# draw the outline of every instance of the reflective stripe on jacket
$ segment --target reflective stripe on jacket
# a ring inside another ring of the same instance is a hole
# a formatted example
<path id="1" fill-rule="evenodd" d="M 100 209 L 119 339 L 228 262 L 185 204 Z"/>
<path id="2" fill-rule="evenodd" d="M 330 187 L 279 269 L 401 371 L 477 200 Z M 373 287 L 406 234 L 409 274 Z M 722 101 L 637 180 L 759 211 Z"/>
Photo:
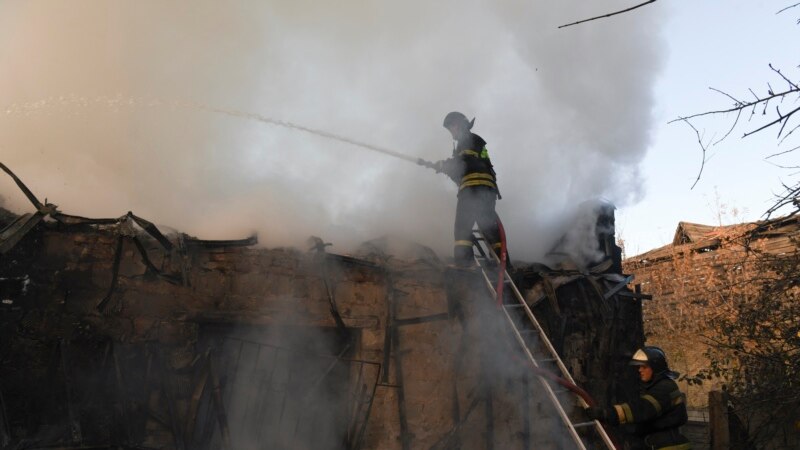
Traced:
<path id="1" fill-rule="evenodd" d="M 436 163 L 437 169 L 447 174 L 459 187 L 459 191 L 469 187 L 484 186 L 498 190 L 496 176 L 486 146 L 486 142 L 478 135 L 471 133 L 468 137 L 458 141 L 451 158 Z"/>
<path id="2" fill-rule="evenodd" d="M 685 401 L 685 396 L 679 389 L 678 385 L 671 378 L 661 375 L 644 385 L 639 397 L 627 403 L 613 405 L 611 413 L 619 424 L 637 424 L 637 434 L 644 437 L 646 445 L 653 449 L 687 450 L 692 448 L 687 438 L 680 434 L 679 427 L 685 424 L 688 419 Z"/>

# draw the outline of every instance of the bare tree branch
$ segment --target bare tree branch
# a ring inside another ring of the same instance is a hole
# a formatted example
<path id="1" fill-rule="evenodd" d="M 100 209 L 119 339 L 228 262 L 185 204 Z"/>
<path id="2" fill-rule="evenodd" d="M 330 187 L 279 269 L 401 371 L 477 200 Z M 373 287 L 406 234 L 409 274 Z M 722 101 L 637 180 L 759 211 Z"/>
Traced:
<path id="1" fill-rule="evenodd" d="M 780 70 L 774 68 L 770 62 L 769 67 L 769 68 L 775 72 L 785 80 L 792 88 L 796 89 L 800 89 L 797 84 L 793 82 L 785 76 L 782 74 Z"/>
<path id="2" fill-rule="evenodd" d="M 779 131 L 777 136 L 779 139 L 789 121 L 787 115 L 786 119 L 783 124 L 779 130 Z M 794 111 L 800 110 L 800 108 L 799 108 Z M 778 110 L 778 112 L 780 116 L 780 112 Z M 791 116 L 791 113 L 790 114 Z"/>
<path id="3" fill-rule="evenodd" d="M 769 161 L 764 161 L 771 165 L 778 168 L 785 169 L 800 169 L 800 166 L 789 166 L 783 165 Z"/>
<path id="4" fill-rule="evenodd" d="M 781 13 L 787 10 L 795 7 L 800 6 L 800 3 L 795 3 L 795 4 L 788 6 L 780 10 L 776 13 L 776 15 Z"/>
<path id="5" fill-rule="evenodd" d="M 753 95 L 757 102 L 759 99 L 759 98 L 751 88 L 748 88 L 749 92 Z"/>
<path id="6" fill-rule="evenodd" d="M 783 143 L 783 141 L 784 141 L 799 128 L 800 128 L 800 124 L 798 124 L 787 133 L 784 136 L 778 143 L 779 145 Z"/>
<path id="7" fill-rule="evenodd" d="M 800 149 L 800 146 L 798 146 L 791 149 L 777 153 L 772 154 L 766 157 L 765 159 L 769 159 L 773 157 L 778 156 L 785 154 L 790 153 L 798 149 Z"/>
<path id="8" fill-rule="evenodd" d="M 728 137 L 734 129 L 738 123 L 742 110 L 740 109 L 741 110 L 737 111 L 737 116 L 733 123 L 731 127 L 725 135 L 718 140 L 713 143 L 712 145 L 717 145 Z"/>
<path id="9" fill-rule="evenodd" d="M 707 156 L 708 144 L 704 144 L 701 135 L 693 123 L 693 119 L 714 115 L 723 115 L 728 113 L 737 112 L 736 116 L 727 132 L 718 140 L 710 139 L 711 145 L 717 145 L 728 137 L 738 125 L 742 112 L 749 109 L 750 113 L 747 122 L 751 122 L 756 113 L 756 107 L 763 108 L 761 116 L 773 115 L 761 125 L 750 131 L 745 132 L 741 138 L 747 137 L 774 126 L 778 128 L 777 140 L 779 146 L 791 135 L 800 128 L 800 124 L 790 124 L 791 117 L 800 117 L 800 107 L 796 107 L 787 112 L 782 112 L 780 106 L 784 100 L 793 99 L 795 104 L 800 97 L 800 82 L 794 81 L 769 63 L 769 69 L 787 83 L 788 87 L 784 90 L 776 92 L 768 81 L 766 95 L 760 96 L 752 89 L 747 89 L 755 100 L 745 101 L 719 89 L 711 87 L 709 89 L 724 96 L 734 102 L 731 108 L 703 112 L 686 116 L 680 116 L 667 123 L 684 122 L 692 128 L 695 133 L 702 152 L 702 159 L 698 177 L 692 185 L 693 190 L 703 172 Z M 791 203 L 798 194 L 794 189 L 800 189 L 800 182 L 792 188 L 785 187 L 786 191 L 765 214 L 768 217 L 777 210 Z M 780 99 L 779 105 L 775 107 L 775 114 L 769 114 L 767 108 L 773 99 Z M 795 147 L 787 151 L 773 154 L 765 159 L 793 152 L 800 147 Z M 787 169 L 795 169 L 797 165 L 787 164 L 772 164 L 779 167 Z"/>
<path id="10" fill-rule="evenodd" d="M 713 91 L 714 91 L 726 96 L 735 102 L 735 105 L 740 105 L 744 104 L 744 103 L 725 92 L 715 88 L 711 87 L 708 88 Z M 757 101 L 758 100 L 758 96 L 756 96 Z M 752 90 L 749 91 L 752 92 Z"/>
<path id="11" fill-rule="evenodd" d="M 767 210 L 764 215 L 765 219 L 769 219 L 773 214 L 785 206 L 791 204 L 798 206 L 795 201 L 800 193 L 800 185 L 796 185 L 791 187 L 786 185 L 785 183 L 782 183 L 784 190 L 784 194 L 775 194 L 777 199 L 774 205 Z"/>
<path id="12" fill-rule="evenodd" d="M 687 119 L 691 119 L 704 116 L 711 115 L 728 113 L 747 108 L 770 100 L 776 98 L 784 97 L 796 93 L 800 93 L 800 89 L 795 89 L 793 88 L 776 94 L 770 88 L 770 95 L 767 96 L 756 101 L 748 102 L 739 102 L 733 107 L 727 109 L 708 111 L 680 117 L 667 122 L 669 123 L 678 122 Z M 713 88 L 708 89 L 725 94 L 723 92 Z"/>
<path id="13" fill-rule="evenodd" d="M 697 137 L 698 143 L 702 150 L 702 157 L 701 166 L 696 179 L 692 185 L 690 190 L 694 188 L 699 181 L 701 177 L 704 167 L 706 160 L 706 153 L 707 149 L 705 145 L 703 144 L 701 135 L 697 129 L 687 118 L 681 119 L 690 127 L 693 129 Z"/>
<path id="14" fill-rule="evenodd" d="M 651 3 L 653 3 L 657 0 L 649 0 L 642 3 L 626 9 L 603 15 L 586 19 L 571 23 L 559 26 L 558 29 L 562 28 L 583 23 L 603 18 L 605 18 L 624 13 L 641 7 Z"/>
<path id="15" fill-rule="evenodd" d="M 768 123 L 757 129 L 750 132 L 745 133 L 742 137 L 746 137 L 756 133 L 776 124 L 782 122 L 780 121 L 788 120 L 788 118 L 797 112 L 800 111 L 800 107 L 799 107 L 782 116 L 778 109 L 778 118 L 773 121 Z M 780 137 L 780 131 L 778 135 Z M 781 132 L 783 128 L 782 126 Z"/>

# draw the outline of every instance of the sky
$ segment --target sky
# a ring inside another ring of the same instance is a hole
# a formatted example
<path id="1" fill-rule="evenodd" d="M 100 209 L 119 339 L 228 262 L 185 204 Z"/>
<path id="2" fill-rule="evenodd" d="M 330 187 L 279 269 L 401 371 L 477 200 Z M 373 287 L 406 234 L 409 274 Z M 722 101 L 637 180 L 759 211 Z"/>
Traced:
<path id="1" fill-rule="evenodd" d="M 746 219 L 756 219 L 784 172 L 763 162 L 772 140 L 727 141 L 715 149 L 699 185 L 690 191 L 700 160 L 693 133 L 684 125 L 666 125 L 671 118 L 728 103 L 707 86 L 738 92 L 770 76 L 767 62 L 798 70 L 785 48 L 798 32 L 793 13 L 774 14 L 785 2 L 663 0 L 623 15 L 558 30 L 558 25 L 628 7 L 632 1 L 482 1 L 402 2 L 348 1 L 331 5 L 305 1 L 161 1 L 0 1 L 0 161 L 16 172 L 38 196 L 58 205 L 63 212 L 93 217 L 118 217 L 130 210 L 167 230 L 177 229 L 205 239 L 236 239 L 257 231 L 262 245 L 302 245 L 309 235 L 321 236 L 340 252 L 386 234 L 428 245 L 444 256 L 450 252 L 456 189 L 447 178 L 409 163 L 298 130 L 276 126 L 275 121 L 290 122 L 430 160 L 448 157 L 453 143 L 440 121 L 452 109 L 477 118 L 474 131 L 487 139 L 503 197 L 498 203 L 514 258 L 535 260 L 550 248 L 583 200 L 602 197 L 618 205 L 618 231 L 629 255 L 668 242 L 679 220 L 713 222 L 715 200 L 747 211 Z M 7 177 L 0 180 L 0 202 L 16 212 L 31 209 Z"/>
<path id="2" fill-rule="evenodd" d="M 733 102 L 708 88 L 715 88 L 741 99 L 750 99 L 748 88 L 763 96 L 767 89 L 767 82 L 777 90 L 787 87 L 770 69 L 769 64 L 798 80 L 800 73 L 797 49 L 789 43 L 800 42 L 800 6 L 775 15 L 793 2 L 736 0 L 693 2 L 678 1 L 652 3 L 665 10 L 666 54 L 664 69 L 655 81 L 656 99 L 654 110 L 655 128 L 651 146 L 640 166 L 644 181 L 642 201 L 621 207 L 617 214 L 617 234 L 626 242 L 626 254 L 630 256 L 671 243 L 679 221 L 718 225 L 760 220 L 782 190 L 781 183 L 795 184 L 797 171 L 778 168 L 773 163 L 788 166 L 796 165 L 796 155 L 767 159 L 770 155 L 800 145 L 800 139 L 789 139 L 779 146 L 776 138 L 777 128 L 742 139 L 743 134 L 763 123 L 758 115 L 748 122 L 745 115 L 726 140 L 709 147 L 709 157 L 697 185 L 692 188 L 700 169 L 701 153 L 696 134 L 684 123 L 666 123 L 679 117 L 701 112 L 729 108 Z M 729 130 L 735 116 L 727 115 L 711 120 L 701 120 L 694 122 L 705 143 L 715 142 Z"/>

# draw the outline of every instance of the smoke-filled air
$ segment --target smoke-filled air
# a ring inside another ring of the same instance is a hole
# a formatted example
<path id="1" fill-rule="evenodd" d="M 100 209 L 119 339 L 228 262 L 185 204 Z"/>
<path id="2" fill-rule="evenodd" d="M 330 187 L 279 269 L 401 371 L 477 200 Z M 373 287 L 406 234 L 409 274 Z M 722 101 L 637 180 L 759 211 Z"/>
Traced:
<path id="1" fill-rule="evenodd" d="M 563 29 L 557 26 L 631 6 L 627 1 L 378 1 L 93 1 L 52 1 L 0 1 L 0 158 L 41 199 L 57 204 L 62 212 L 91 217 L 116 217 L 130 211 L 157 224 L 207 239 L 237 239 L 257 231 L 262 245 L 302 245 L 310 234 L 322 237 L 341 253 L 366 240 L 389 234 L 427 245 L 446 256 L 451 250 L 456 187 L 448 178 L 429 169 L 337 139 L 332 135 L 432 161 L 449 157 L 453 141 L 441 122 L 446 113 L 455 109 L 477 119 L 473 131 L 485 139 L 496 170 L 502 198 L 496 207 L 504 222 L 514 258 L 537 259 L 563 230 L 558 221 L 587 198 L 603 197 L 623 207 L 640 197 L 639 163 L 649 144 L 652 126 L 653 86 L 664 55 L 660 25 L 665 9 L 656 7 Z M 17 213 L 33 209 L 8 176 L 0 178 L 0 202 Z"/>

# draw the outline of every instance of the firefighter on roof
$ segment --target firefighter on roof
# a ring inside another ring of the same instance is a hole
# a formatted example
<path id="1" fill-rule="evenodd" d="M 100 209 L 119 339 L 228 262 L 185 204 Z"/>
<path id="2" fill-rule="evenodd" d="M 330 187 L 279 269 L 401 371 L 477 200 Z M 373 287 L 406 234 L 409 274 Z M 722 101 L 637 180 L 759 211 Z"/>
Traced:
<path id="1" fill-rule="evenodd" d="M 679 374 L 669 370 L 664 352 L 658 347 L 649 346 L 637 350 L 629 364 L 638 366 L 641 385 L 640 396 L 631 402 L 614 405 L 610 408 L 593 407 L 587 408 L 587 415 L 592 419 L 600 420 L 612 425 L 627 424 L 636 424 L 636 434 L 644 439 L 645 449 L 662 450 L 688 450 L 692 448 L 687 438 L 679 432 L 679 427 L 687 422 L 687 412 L 685 402 L 685 397 L 674 380 Z"/>
<path id="2" fill-rule="evenodd" d="M 444 119 L 443 126 L 449 130 L 456 143 L 450 158 L 432 163 L 420 160 L 418 162 L 450 177 L 459 187 L 454 230 L 454 258 L 457 266 L 470 267 L 474 262 L 473 256 L 472 227 L 476 223 L 498 256 L 501 249 L 500 235 L 495 208 L 496 200 L 500 197 L 495 174 L 486 146 L 486 140 L 471 132 L 475 119 L 469 121 L 465 115 L 459 112 L 450 112 Z"/>

